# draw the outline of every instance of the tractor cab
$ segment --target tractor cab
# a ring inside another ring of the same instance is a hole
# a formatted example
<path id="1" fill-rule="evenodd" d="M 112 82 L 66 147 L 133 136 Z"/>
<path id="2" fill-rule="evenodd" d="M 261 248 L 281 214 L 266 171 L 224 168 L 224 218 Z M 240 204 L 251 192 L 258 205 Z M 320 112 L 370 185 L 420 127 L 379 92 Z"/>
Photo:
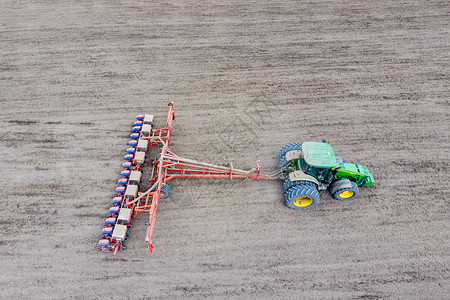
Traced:
<path id="1" fill-rule="evenodd" d="M 345 159 L 336 156 L 330 144 L 324 140 L 322 143 L 318 142 L 305 142 L 303 143 L 295 142 L 284 145 L 280 150 L 278 155 L 281 168 L 281 173 L 284 180 L 283 187 L 285 191 L 286 203 L 289 208 L 304 210 L 309 209 L 317 205 L 320 198 L 319 191 L 329 190 L 331 194 L 335 199 L 342 200 L 349 200 L 354 198 L 359 194 L 359 190 L 358 186 L 370 186 L 374 184 L 374 180 L 372 175 L 366 167 L 358 164 L 350 163 Z"/>
<path id="2" fill-rule="evenodd" d="M 329 143 L 309 142 L 304 142 L 302 146 L 299 159 L 299 167 L 304 173 L 314 177 L 319 181 L 325 181 L 330 173 L 330 169 L 338 167 L 338 163 L 335 156 L 334 152 L 332 148 Z"/>

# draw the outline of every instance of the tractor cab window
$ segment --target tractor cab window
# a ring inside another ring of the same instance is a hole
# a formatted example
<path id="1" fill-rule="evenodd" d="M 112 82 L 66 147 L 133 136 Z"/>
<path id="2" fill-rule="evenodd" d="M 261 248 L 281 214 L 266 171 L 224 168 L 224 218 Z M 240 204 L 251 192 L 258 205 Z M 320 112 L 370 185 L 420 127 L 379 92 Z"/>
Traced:
<path id="1" fill-rule="evenodd" d="M 324 180 L 326 177 L 328 173 L 329 169 L 327 168 L 319 168 L 313 167 L 306 163 L 306 162 L 303 156 L 303 151 L 300 156 L 300 162 L 301 168 L 303 172 L 316 178 L 319 180 Z"/>
<path id="2" fill-rule="evenodd" d="M 302 171 L 306 173 L 307 170 L 309 166 L 304 159 L 303 152 L 301 152 L 300 155 L 300 166 L 302 170 Z"/>
<path id="3" fill-rule="evenodd" d="M 329 170 L 328 168 L 315 168 L 317 169 L 318 177 L 316 177 L 320 180 L 324 180 L 327 177 Z"/>
<path id="4" fill-rule="evenodd" d="M 312 176 L 316 178 L 320 181 L 325 179 L 329 169 L 319 168 L 308 166 L 307 170 L 303 172 L 305 172 L 307 174 Z"/>

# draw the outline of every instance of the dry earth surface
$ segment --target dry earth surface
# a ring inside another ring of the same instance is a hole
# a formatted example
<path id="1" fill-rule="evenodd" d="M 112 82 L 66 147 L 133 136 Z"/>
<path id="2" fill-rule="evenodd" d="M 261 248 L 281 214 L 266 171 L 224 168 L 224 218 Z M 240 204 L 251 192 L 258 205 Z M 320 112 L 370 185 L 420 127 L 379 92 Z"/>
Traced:
<path id="1" fill-rule="evenodd" d="M 1 103 L 0 166 L 2 199 L 0 254 L 0 294 L 2 299 L 88 299 L 110 297 L 117 299 L 232 298 L 269 298 L 292 299 L 332 298 L 351 299 L 443 299 L 449 297 L 449 203 L 449 34 L 450 4 L 446 1 L 80 1 L 6 0 L 0 2 L 0 99 Z M 181 156 L 249 169 L 259 158 L 265 171 L 277 168 L 277 150 L 287 142 L 330 139 L 337 155 L 367 166 L 375 176 L 376 186 L 363 188 L 355 201 L 341 202 L 322 192 L 319 207 L 305 213 L 284 206 L 281 181 L 178 180 L 171 183 L 173 195 L 160 203 L 155 234 L 155 253 L 149 256 L 144 242 L 146 215 L 136 216 L 127 251 L 115 255 L 94 251 L 113 194 L 134 116 L 139 113 L 155 113 L 158 128 L 164 125 L 169 100 L 176 103 L 176 116 L 171 149 Z"/>

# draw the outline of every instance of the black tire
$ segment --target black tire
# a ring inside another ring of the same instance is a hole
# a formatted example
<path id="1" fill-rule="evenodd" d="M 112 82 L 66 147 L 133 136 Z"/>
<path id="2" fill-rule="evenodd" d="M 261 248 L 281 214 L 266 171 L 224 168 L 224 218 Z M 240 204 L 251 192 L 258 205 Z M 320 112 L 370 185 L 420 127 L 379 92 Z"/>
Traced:
<path id="1" fill-rule="evenodd" d="M 166 185 L 162 186 L 161 190 L 161 194 L 160 199 L 165 199 L 169 197 L 171 193 L 171 189 L 169 185 L 168 184 L 164 184 Z"/>
<path id="2" fill-rule="evenodd" d="M 161 187 L 161 192 L 160 199 L 165 199 L 169 197 L 171 193 L 171 189 L 169 185 L 167 184 L 165 184 L 165 185 Z M 156 187 L 151 190 L 152 192 L 156 190 Z"/>
<path id="3" fill-rule="evenodd" d="M 342 179 L 344 180 L 339 180 L 333 183 L 332 185 L 332 189 L 338 188 L 332 194 L 333 198 L 337 200 L 345 201 L 353 199 L 359 194 L 359 189 L 356 183 L 347 179 Z M 335 185 L 342 185 L 345 183 L 346 187 L 341 188 L 340 187 Z M 350 186 L 348 186 L 348 181 L 350 184 Z"/>
<path id="4" fill-rule="evenodd" d="M 336 161 L 339 163 L 348 163 L 348 160 L 345 159 L 340 157 L 336 156 Z"/>
<path id="5" fill-rule="evenodd" d="M 284 191 L 287 192 L 288 192 L 288 190 L 294 186 L 303 185 L 301 184 L 307 185 L 311 185 L 309 186 L 315 187 L 315 185 L 313 182 L 304 180 L 295 181 L 291 181 L 288 177 L 284 182 L 283 185 Z"/>
<path id="6" fill-rule="evenodd" d="M 315 186 L 312 186 L 308 184 L 304 184 L 302 185 L 298 185 L 293 187 L 286 193 L 286 197 L 285 202 L 288 207 L 293 209 L 302 210 L 307 210 L 312 208 L 316 206 L 319 202 L 320 197 L 318 191 Z"/>
<path id="7" fill-rule="evenodd" d="M 294 150 L 301 150 L 302 146 L 301 143 L 295 142 L 287 144 L 280 149 L 279 152 L 278 156 L 280 165 L 284 167 L 285 166 L 289 163 L 286 159 L 285 155 L 286 155 L 287 152 Z"/>

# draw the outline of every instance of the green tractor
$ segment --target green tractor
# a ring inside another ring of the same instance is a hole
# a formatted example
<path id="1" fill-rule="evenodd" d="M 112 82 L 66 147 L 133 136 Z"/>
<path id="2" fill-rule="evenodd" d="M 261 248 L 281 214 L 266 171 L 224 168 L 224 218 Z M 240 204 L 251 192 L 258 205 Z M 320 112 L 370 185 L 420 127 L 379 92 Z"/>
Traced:
<path id="1" fill-rule="evenodd" d="M 319 201 L 319 191 L 323 191 L 328 189 L 333 197 L 338 200 L 349 200 L 354 198 L 359 194 L 359 190 L 358 186 L 371 186 L 375 183 L 373 176 L 365 166 L 351 163 L 344 159 L 336 156 L 330 144 L 324 140 L 322 143 L 318 142 L 290 143 L 282 147 L 279 152 L 279 160 L 281 167 L 281 178 L 284 179 L 285 201 L 287 206 L 294 209 L 303 210 L 311 209 L 317 205 Z"/>

